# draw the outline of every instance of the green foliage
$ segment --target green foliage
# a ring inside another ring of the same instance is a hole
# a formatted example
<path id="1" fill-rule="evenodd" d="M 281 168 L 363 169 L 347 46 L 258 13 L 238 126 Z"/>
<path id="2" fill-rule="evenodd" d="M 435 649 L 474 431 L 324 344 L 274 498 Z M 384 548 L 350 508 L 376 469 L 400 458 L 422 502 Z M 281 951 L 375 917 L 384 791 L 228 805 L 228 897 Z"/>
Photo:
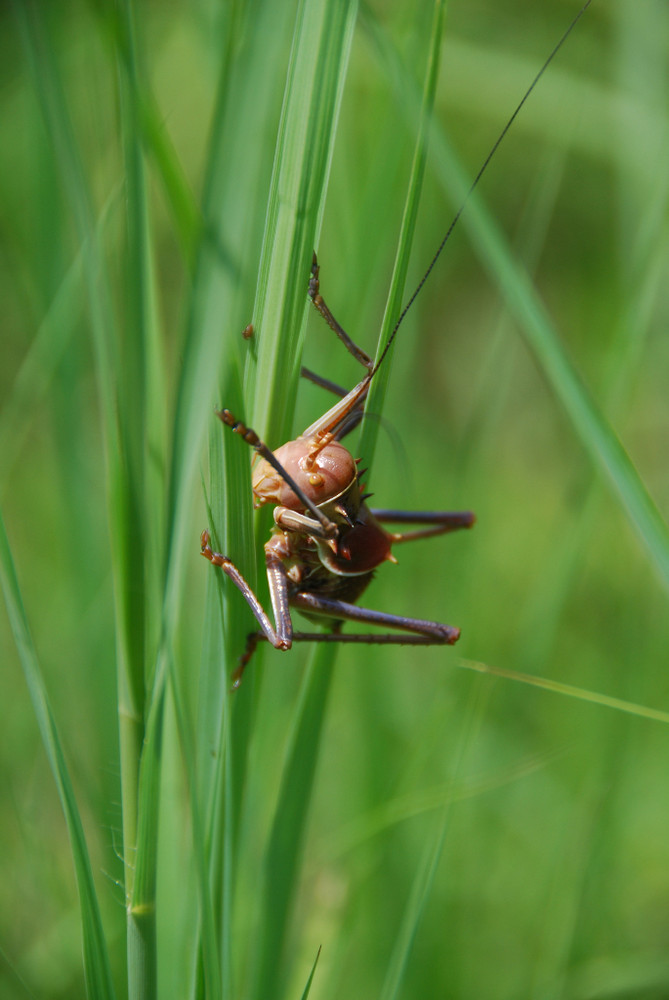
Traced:
<path id="1" fill-rule="evenodd" d="M 261 557 L 269 519 L 251 509 L 249 449 L 213 416 L 224 405 L 276 447 L 331 405 L 324 391 L 299 380 L 300 361 L 346 387 L 362 373 L 306 301 L 311 251 L 318 248 L 323 296 L 351 336 L 372 355 L 423 274 L 485 156 L 575 9 L 520 0 L 479 5 L 425 3 L 274 2 L 159 4 L 16 3 L 2 15 L 3 354 L 0 423 L 1 576 L 8 614 L 0 635 L 3 658 L 2 997 L 260 998 L 604 996 L 662 997 L 668 992 L 663 901 L 669 889 L 666 680 L 669 480 L 666 472 L 668 111 L 669 20 L 663 3 L 594 2 L 517 118 L 400 331 L 374 390 L 370 417 L 351 447 L 374 465 L 368 484 L 380 506 L 411 509 L 472 508 L 479 518 L 473 531 L 402 547 L 363 598 L 368 606 L 457 624 L 464 632 L 457 649 L 321 647 L 258 651 L 234 697 L 228 681 L 254 620 L 238 590 L 197 555 L 204 526 L 269 605 Z"/>

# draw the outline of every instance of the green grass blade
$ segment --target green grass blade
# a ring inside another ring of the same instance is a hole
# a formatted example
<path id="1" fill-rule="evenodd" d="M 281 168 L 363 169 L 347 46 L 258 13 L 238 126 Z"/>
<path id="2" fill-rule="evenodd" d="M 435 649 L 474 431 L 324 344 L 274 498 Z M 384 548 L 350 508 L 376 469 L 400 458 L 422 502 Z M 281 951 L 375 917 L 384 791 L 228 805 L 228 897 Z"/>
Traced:
<path id="1" fill-rule="evenodd" d="M 469 216 L 476 228 L 476 241 L 483 253 L 485 261 L 519 320 L 530 348 L 593 462 L 603 473 L 645 548 L 663 584 L 669 589 L 669 530 L 619 439 L 572 363 L 521 265 L 516 262 L 498 229 L 476 199 L 468 207 Z M 453 185 L 453 172 L 449 169 L 449 182 Z"/>
<path id="2" fill-rule="evenodd" d="M 282 777 L 264 863 L 261 934 L 254 960 L 256 975 L 254 995 L 258 1000 L 280 995 L 285 963 L 284 952 L 292 905 L 298 882 L 302 846 L 318 757 L 318 752 L 335 657 L 334 646 L 325 644 L 316 648 L 305 677 L 282 769 Z"/>
<path id="3" fill-rule="evenodd" d="M 109 959 L 85 836 L 57 727 L 50 706 L 37 655 L 30 632 L 3 518 L 0 511 L 0 577 L 9 619 L 45 749 L 57 788 L 69 834 L 80 902 L 84 960 L 87 994 L 93 1000 L 115 997 Z"/>
<path id="4" fill-rule="evenodd" d="M 291 432 L 291 408 L 286 404 L 295 398 L 306 314 L 306 292 L 313 250 L 316 245 L 323 207 L 323 195 L 327 182 L 356 9 L 355 2 L 339 3 L 322 0 L 315 4 L 300 2 L 276 150 L 253 320 L 259 342 L 258 366 L 254 376 L 256 386 L 253 422 L 257 431 L 272 446 L 286 440 Z"/>
<path id="5" fill-rule="evenodd" d="M 355 4 L 324 1 L 317 4 L 299 3 L 274 163 L 253 322 L 260 343 L 257 370 L 253 373 L 255 389 L 254 427 L 274 447 L 292 432 L 292 410 L 296 392 L 307 303 L 306 291 L 312 252 L 316 244 L 356 10 Z M 278 993 L 288 923 L 296 885 L 302 843 L 333 660 L 327 650 L 321 650 L 311 666 L 294 725 L 294 732 L 282 774 L 281 787 L 264 864 L 259 939 L 253 950 L 254 996 L 264 999 Z"/>
<path id="6" fill-rule="evenodd" d="M 184 691 L 178 688 L 179 680 L 176 670 L 171 670 L 174 681 L 174 704 L 182 756 L 184 762 L 191 817 L 194 860 L 197 888 L 199 897 L 200 931 L 198 936 L 193 935 L 193 941 L 200 944 L 201 951 L 196 957 L 200 969 L 203 986 L 203 994 L 209 1000 L 219 1000 L 222 994 L 221 972 L 223 964 L 220 960 L 219 948 L 211 894 L 208 868 L 209 860 L 207 848 L 209 842 L 205 828 L 205 820 L 199 796 L 196 756 L 196 742 L 186 711 L 189 701 Z"/>
<path id="7" fill-rule="evenodd" d="M 446 835 L 448 807 L 443 810 L 443 817 L 432 842 L 427 844 L 415 874 L 410 897 L 408 901 L 394 949 L 391 955 L 384 983 L 380 995 L 381 1000 L 395 1000 L 399 992 L 406 967 L 430 890 L 432 886 L 441 856 Z"/>
<path id="8" fill-rule="evenodd" d="M 207 180 L 204 202 L 205 235 L 196 265 L 176 417 L 171 519 L 173 530 L 170 574 L 176 585 L 166 593 L 166 616 L 179 613 L 179 564 L 183 550 L 195 554 L 200 525 L 184 530 L 185 485 L 201 452 L 200 437 L 209 430 L 209 524 L 215 544 L 230 555 L 253 585 L 255 556 L 248 448 L 224 430 L 213 411 L 222 405 L 245 415 L 242 389 L 243 352 L 247 349 L 240 332 L 250 319 L 264 215 L 257 192 L 266 191 L 269 175 L 267 152 L 258 139 L 278 111 L 275 80 L 282 71 L 283 41 L 290 28 L 290 7 L 265 2 L 252 10 L 241 11 L 229 26 L 230 34 L 220 45 L 224 55 L 206 168 Z M 241 595 L 222 574 L 215 572 L 197 557 L 199 573 L 207 575 L 197 732 L 198 800 L 203 814 L 202 848 L 208 869 L 209 888 L 219 948 L 221 989 L 225 997 L 235 997 L 232 942 L 232 917 L 236 867 L 236 848 L 255 687 L 251 676 L 236 697 L 233 713 L 228 701 L 228 679 L 254 622 Z M 203 976 L 194 983 L 193 996 L 204 996 Z M 234 247 L 235 261 L 219 252 L 222 246 Z M 208 928 L 203 924 L 199 948 L 204 953 Z"/>
<path id="9" fill-rule="evenodd" d="M 320 947 L 317 954 L 304 990 L 301 996 L 301 1000 L 308 1000 L 308 998 L 321 951 Z"/>
<path id="10" fill-rule="evenodd" d="M 407 272 L 415 229 L 427 153 L 427 148 L 439 70 L 439 60 L 441 47 L 445 4 L 444 0 L 436 0 L 429 41 L 428 57 L 418 120 L 419 124 L 394 266 L 377 351 L 377 362 L 385 348 L 401 312 Z M 392 348 L 373 380 L 366 405 L 367 412 L 377 414 L 382 412 L 392 358 Z M 363 423 L 360 452 L 365 458 L 366 466 L 372 462 L 380 423 L 376 420 L 368 420 Z M 386 60 L 393 62 L 391 50 L 379 28 L 378 22 L 367 9 L 366 20 L 376 45 Z"/>
<path id="11" fill-rule="evenodd" d="M 193 266 L 197 248 L 202 237 L 202 216 L 192 191 L 185 176 L 182 165 L 165 129 L 161 115 L 146 84 L 138 81 L 135 88 L 135 98 L 138 104 L 140 115 L 140 125 L 145 146 L 153 161 L 157 173 L 165 192 L 166 198 L 171 211 L 180 244 L 189 265 Z"/>
<path id="12" fill-rule="evenodd" d="M 480 714 L 478 694 L 475 688 L 471 694 L 456 747 L 455 758 L 451 767 L 451 792 L 446 795 L 444 804 L 432 839 L 426 843 L 424 852 L 415 874 L 393 951 L 390 958 L 380 1000 L 395 1000 L 399 993 L 413 946 L 437 872 L 445 844 L 451 813 L 453 792 L 457 775 L 461 773 L 465 751 L 471 742 L 474 729 L 474 721 Z"/>
<path id="13" fill-rule="evenodd" d="M 157 996 L 158 984 L 156 925 L 156 900 L 158 845 L 157 833 L 159 812 L 165 691 L 164 686 L 152 701 L 146 725 L 137 784 L 137 804 L 136 859 L 127 914 L 128 990 L 130 1000 L 148 1000 Z"/>
<path id="14" fill-rule="evenodd" d="M 15 8 L 47 130 L 55 153 L 57 168 L 63 180 L 81 244 L 88 248 L 84 258 L 84 272 L 94 347 L 106 453 L 107 496 L 114 569 L 119 658 L 120 724 L 124 781 L 128 794 L 124 794 L 124 834 L 128 851 L 134 846 L 136 776 L 143 737 L 144 669 L 144 618 L 142 601 L 135 600 L 138 584 L 143 578 L 143 549 L 137 533 L 142 521 L 137 508 L 140 483 L 132 481 L 131 463 L 125 461 L 124 436 L 119 426 L 115 390 L 120 381 L 122 368 L 115 333 L 111 293 L 102 253 L 97 241 L 90 196 L 57 69 L 37 11 L 16 3 Z M 128 862 L 125 872 L 131 885 L 134 866 Z"/>
<path id="15" fill-rule="evenodd" d="M 669 723 L 669 712 L 630 702 L 626 700 L 610 696 L 553 680 L 470 660 L 459 660 L 457 665 L 466 669 L 528 685 L 582 701 L 588 702 L 628 714 L 658 722 Z"/>
<path id="16" fill-rule="evenodd" d="M 31 416 L 52 380 L 74 330 L 74 320 L 81 306 L 82 258 L 86 251 L 85 247 L 75 258 L 39 327 L 34 340 L 15 378 L 10 394 L 4 402 L 0 419 L 0 493 L 4 492 L 13 465 L 22 448 L 23 443 L 31 425 Z"/>
<path id="17" fill-rule="evenodd" d="M 460 222 L 468 230 L 485 266 L 518 320 L 527 343 L 593 462 L 605 475 L 607 482 L 623 508 L 665 586 L 669 588 L 669 530 L 623 446 L 567 354 L 522 264 L 517 260 L 499 228 L 485 208 L 479 190 L 469 197 L 471 181 L 462 167 L 444 131 L 435 125 L 432 143 L 437 170 L 447 199 L 458 204 L 468 201 Z M 418 106 L 418 95 L 411 81 L 405 73 L 399 99 L 410 121 L 414 119 Z"/>
<path id="18" fill-rule="evenodd" d="M 129 0 L 121 6 L 117 53 L 119 72 L 119 96 L 125 161 L 127 241 L 125 284 L 128 292 L 125 335 L 121 343 L 123 380 L 119 388 L 119 420 L 128 479 L 123 534 L 129 543 L 123 593 L 135 608 L 136 626 L 142 642 L 142 687 L 146 686 L 156 662 L 162 627 L 161 616 L 164 573 L 164 477 L 166 458 L 164 415 L 164 363 L 155 307 L 153 266 L 146 175 L 141 137 L 141 121 L 137 95 L 141 70 L 136 46 L 133 8 Z M 127 880 L 128 912 L 128 979 L 130 997 L 151 997 L 157 994 L 157 936 L 156 927 L 157 851 L 164 691 L 151 706 L 137 780 L 135 747 L 121 760 L 125 850 L 134 847 L 135 826 L 137 839 L 132 877 Z M 141 597 L 135 596 L 139 584 Z"/>
<path id="19" fill-rule="evenodd" d="M 101 34 L 109 41 L 112 58 L 118 60 L 125 94 L 123 101 L 125 105 L 124 116 L 131 114 L 133 142 L 140 143 L 154 167 L 170 211 L 179 244 L 189 266 L 193 266 L 198 245 L 202 235 L 202 215 L 177 152 L 168 132 L 164 118 L 148 80 L 138 65 L 138 55 L 132 23 L 132 6 L 124 2 L 110 19 L 108 11 L 98 10 Z M 133 169 L 125 176 L 132 182 Z"/>

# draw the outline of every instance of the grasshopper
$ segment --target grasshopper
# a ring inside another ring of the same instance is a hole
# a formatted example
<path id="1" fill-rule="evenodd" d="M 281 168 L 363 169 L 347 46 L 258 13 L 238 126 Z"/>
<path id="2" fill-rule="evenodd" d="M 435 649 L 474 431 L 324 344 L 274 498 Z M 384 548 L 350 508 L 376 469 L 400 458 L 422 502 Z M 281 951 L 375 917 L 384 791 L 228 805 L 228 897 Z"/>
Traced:
<path id="1" fill-rule="evenodd" d="M 264 548 L 273 622 L 245 579 L 228 557 L 211 549 L 209 531 L 201 533 L 201 554 L 230 578 L 243 595 L 261 628 L 248 636 L 246 648 L 233 675 L 233 687 L 237 687 L 259 641 L 269 641 L 275 649 L 288 650 L 296 641 L 420 645 L 453 645 L 460 638 L 459 628 L 441 623 L 368 609 L 356 604 L 383 562 L 395 562 L 392 546 L 472 527 L 476 519 L 471 511 L 409 511 L 369 508 L 358 464 L 341 440 L 360 422 L 369 388 L 407 313 L 432 270 L 461 215 L 467 200 L 536 84 L 592 0 L 587 0 L 543 65 L 488 154 L 418 286 L 402 312 L 376 365 L 337 322 L 320 293 L 319 264 L 314 252 L 308 291 L 309 299 L 352 356 L 367 369 L 364 378 L 349 392 L 303 368 L 301 374 L 342 398 L 295 439 L 272 451 L 254 432 L 225 408 L 216 415 L 256 451 L 251 482 L 256 507 L 273 504 L 274 528 Z M 293 631 L 292 609 L 329 630 L 315 633 Z M 344 622 L 379 626 L 392 631 L 343 633 Z M 392 531 L 385 525 L 414 526 L 410 531 Z M 251 325 L 243 331 L 246 339 L 254 334 Z"/>

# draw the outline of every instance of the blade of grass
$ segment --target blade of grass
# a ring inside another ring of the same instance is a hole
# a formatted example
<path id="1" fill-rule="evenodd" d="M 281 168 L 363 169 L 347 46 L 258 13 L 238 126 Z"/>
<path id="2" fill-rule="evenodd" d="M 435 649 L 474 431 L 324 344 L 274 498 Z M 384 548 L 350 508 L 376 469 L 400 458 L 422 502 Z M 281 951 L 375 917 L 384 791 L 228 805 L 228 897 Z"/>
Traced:
<path id="1" fill-rule="evenodd" d="M 315 650 L 307 677 L 305 691 L 297 711 L 283 774 L 265 865 L 263 934 L 256 962 L 258 969 L 255 994 L 258 998 L 270 996 L 280 978 L 289 916 L 295 891 L 307 810 L 312 790 L 318 749 L 333 660 L 326 645 Z M 392 286 L 384 326 L 385 336 L 388 337 L 398 311 L 408 259 L 409 248 L 414 229 L 425 158 L 426 130 L 436 85 L 444 3 L 438 2 L 435 6 L 425 84 L 425 102 L 419 130 Z M 258 412 L 263 415 L 273 413 L 269 405 Z M 371 445 L 362 447 L 366 458 L 370 456 Z M 378 406 L 382 392 L 375 395 Z M 282 356 L 279 350 L 274 357 L 278 360 Z"/>
<path id="2" fill-rule="evenodd" d="M 140 498 L 142 490 L 143 471 L 138 482 L 133 476 L 136 466 L 125 453 L 126 438 L 117 418 L 124 415 L 117 405 L 116 390 L 123 377 L 113 318 L 112 299 L 104 259 L 98 244 L 89 191 L 56 65 L 38 11 L 34 6 L 15 3 L 14 7 L 46 126 L 55 153 L 56 163 L 66 191 L 80 242 L 88 248 L 83 263 L 95 354 L 98 391 L 100 400 L 105 447 L 107 499 L 115 590 L 119 697 L 119 719 L 121 747 L 125 875 L 128 888 L 132 886 L 135 868 L 137 781 L 144 734 L 143 722 L 145 689 L 144 663 L 145 643 L 143 601 L 137 599 L 144 573 L 144 550 L 142 544 Z"/>
<path id="3" fill-rule="evenodd" d="M 119 72 L 119 99 L 125 159 L 126 216 L 127 221 L 125 282 L 128 305 L 123 342 L 122 422 L 126 455 L 136 464 L 131 478 L 140 485 L 143 508 L 141 522 L 143 556 L 146 562 L 144 601 L 146 608 L 146 658 L 148 663 L 154 662 L 160 625 L 159 612 L 164 572 L 164 509 L 166 450 L 165 404 L 166 399 L 164 341 L 157 314 L 155 270 L 147 189 L 147 180 L 141 140 L 141 114 L 136 101 L 141 71 L 138 58 L 131 0 L 125 0 L 120 9 L 123 27 L 119 42 L 119 62 L 126 72 Z"/>
<path id="4" fill-rule="evenodd" d="M 260 237 L 259 190 L 266 188 L 262 140 L 267 118 L 273 118 L 283 47 L 279 42 L 289 22 L 290 6 L 264 3 L 250 10 L 237 8 L 220 43 L 222 58 L 219 91 L 209 148 L 204 206 L 204 237 L 197 260 L 179 384 L 174 427 L 174 452 L 169 499 L 169 558 L 164 607 L 165 643 L 169 648 L 183 600 L 183 552 L 192 550 L 197 538 L 186 512 L 203 429 L 210 427 L 211 505 L 211 534 L 252 579 L 253 543 L 249 456 L 243 445 L 226 437 L 213 415 L 214 406 L 226 405 L 242 413 L 241 373 L 243 340 L 238 332 L 250 319 L 251 283 Z M 209 578 L 201 680 L 198 737 L 198 782 L 205 833 L 193 829 L 194 836 L 203 837 L 219 938 L 223 995 L 233 995 L 231 960 L 231 915 L 234 880 L 234 846 L 242 792 L 253 685 L 250 681 L 235 699 L 235 711 L 230 725 L 220 723 L 221 710 L 228 715 L 224 661 L 236 658 L 251 627 L 248 611 L 241 595 L 217 574 Z M 223 244 L 236 247 L 234 266 L 218 250 Z M 220 595 L 224 595 L 223 637 L 220 632 Z M 199 977 L 193 988 L 196 996 L 202 995 L 203 981 Z M 193 938 L 196 955 L 199 950 L 199 928 Z M 217 379 L 220 383 L 218 395 L 213 394 Z M 220 356 L 226 360 L 221 373 Z"/>
<path id="5" fill-rule="evenodd" d="M 183 511 L 191 466 L 201 453 L 200 436 L 209 429 L 209 521 L 212 537 L 254 584 L 255 556 L 250 478 L 250 457 L 246 447 L 223 429 L 212 410 L 225 406 L 245 416 L 241 371 L 246 347 L 240 332 L 249 321 L 264 219 L 262 207 L 268 185 L 271 147 L 266 146 L 267 121 L 278 120 L 279 102 L 275 81 L 285 72 L 283 60 L 291 26 L 291 6 L 265 2 L 250 9 L 237 7 L 219 47 L 222 55 L 218 93 L 207 157 L 207 180 L 203 207 L 205 234 L 197 259 L 176 416 L 171 518 L 174 525 L 170 574 L 178 584 L 180 552 L 197 544 L 195 532 L 185 539 Z M 228 699 L 228 679 L 254 621 L 237 588 L 201 562 L 201 572 L 208 573 L 200 679 L 197 737 L 198 783 L 204 826 L 204 845 L 218 942 L 223 996 L 234 996 L 231 929 L 236 870 L 236 846 L 254 701 L 254 684 L 251 676 L 235 698 L 233 712 Z M 171 606 L 177 592 L 167 589 L 165 614 L 178 613 L 178 606 Z M 234 247 L 236 256 L 233 268 L 219 250 L 222 245 Z M 203 976 L 192 985 L 194 997 L 203 996 Z"/>
<path id="6" fill-rule="evenodd" d="M 292 905 L 297 887 L 303 840 L 318 758 L 318 751 L 336 653 L 334 645 L 320 645 L 315 651 L 305 676 L 288 743 L 274 818 L 264 862 L 263 881 L 263 914 L 260 939 L 254 961 L 256 965 L 256 979 L 253 995 L 259 999 L 280 996 L 286 958 L 284 953 Z"/>
<path id="7" fill-rule="evenodd" d="M 258 365 L 253 377 L 256 388 L 253 422 L 258 433 L 272 445 L 286 440 L 292 429 L 292 412 L 287 403 L 295 398 L 306 314 L 306 292 L 312 254 L 320 227 L 333 144 L 356 9 L 356 2 L 340 3 L 322 0 L 317 4 L 299 3 L 293 46 L 276 149 L 253 319 L 259 342 Z"/>
<path id="8" fill-rule="evenodd" d="M 444 0 L 437 0 L 434 6 L 433 18 L 429 43 L 429 53 L 420 106 L 418 131 L 393 271 L 378 344 L 376 359 L 378 363 L 391 335 L 401 311 L 407 272 L 419 205 L 438 76 L 445 4 Z M 368 413 L 381 414 L 391 367 L 392 347 L 382 366 L 376 374 L 369 391 L 366 407 Z M 365 463 L 368 467 L 372 461 L 379 429 L 379 421 L 366 419 L 363 424 L 359 451 L 365 458 Z M 364 23 L 385 52 L 388 45 L 379 41 L 381 34 L 379 24 L 366 6 Z"/>
<path id="9" fill-rule="evenodd" d="M 87 239 L 70 265 L 42 321 L 15 377 L 10 393 L 4 401 L 0 418 L 0 495 L 5 490 L 12 466 L 18 457 L 35 415 L 39 401 L 46 392 L 56 372 L 61 359 L 76 328 L 78 315 L 83 306 L 84 294 L 81 287 L 84 282 L 85 260 L 91 249 Z M 99 216 L 95 228 L 95 242 L 101 244 L 121 192 L 119 187 L 111 193 Z"/>
<path id="10" fill-rule="evenodd" d="M 147 868 L 141 875 L 142 892 L 153 892 L 148 864 L 156 830 L 154 766 L 160 762 L 159 739 L 167 679 L 178 664 L 174 643 L 181 611 L 188 597 L 184 590 L 184 554 L 194 550 L 198 533 L 188 512 L 205 427 L 211 427 L 212 450 L 220 457 L 222 431 L 212 414 L 214 404 L 222 401 L 213 394 L 224 350 L 230 359 L 223 376 L 223 402 L 235 406 L 241 397 L 241 339 L 237 332 L 248 320 L 234 319 L 247 313 L 249 280 L 240 263 L 253 247 L 253 214 L 258 204 L 257 187 L 262 184 L 262 155 L 248 158 L 248 150 L 256 146 L 275 97 L 271 69 L 284 51 L 278 41 L 287 14 L 282 6 L 266 3 L 251 10 L 236 8 L 236 16 L 226 23 L 229 34 L 221 38 L 222 61 L 219 94 L 208 158 L 208 182 L 204 202 L 205 226 L 194 275 L 190 313 L 183 345 L 173 429 L 174 442 L 168 499 L 167 539 L 168 555 L 162 614 L 162 639 L 151 702 L 140 797 L 142 804 L 139 839 L 147 851 Z M 229 729 L 219 724 L 221 681 L 224 689 L 220 636 L 212 633 L 208 661 L 202 675 L 202 704 L 207 707 L 205 726 L 198 726 L 198 796 L 191 787 L 195 849 L 199 858 L 207 858 L 217 928 L 213 926 L 202 864 L 195 869 L 201 905 L 200 921 L 182 947 L 190 955 L 166 956 L 167 960 L 196 967 L 201 953 L 204 975 L 193 985 L 195 995 L 222 976 L 224 996 L 232 994 L 230 961 L 231 841 L 237 819 L 240 782 L 231 780 L 230 758 L 223 741 Z M 212 507 L 216 512 L 215 523 L 225 525 L 221 535 L 234 539 L 233 553 L 252 542 L 248 454 L 233 453 L 233 462 L 218 463 L 212 486 Z M 234 644 L 236 654 L 247 630 L 236 593 L 231 598 L 236 614 L 226 616 L 225 646 Z M 220 519 L 222 481 L 234 499 L 234 510 L 238 510 L 240 492 L 244 500 L 239 516 Z M 218 600 L 212 576 L 207 606 L 217 605 L 209 629 L 220 630 Z M 232 262 L 219 251 L 224 242 L 239 248 L 239 259 Z M 193 763 L 188 739 L 182 738 L 182 748 L 191 779 Z M 220 969 L 216 968 L 212 942 L 217 929 L 220 939 Z M 186 678 L 175 675 L 175 696 L 184 699 Z M 179 873 L 165 872 L 161 877 L 177 884 Z M 205 700 L 212 691 L 220 692 L 216 701 Z M 175 830 L 183 820 L 181 814 L 174 815 Z M 224 819 L 216 812 L 225 803 Z M 186 717 L 180 703 L 176 716 Z M 238 753 L 232 771 L 244 754 Z M 137 917 L 141 921 L 144 911 L 140 906 Z"/>
<path id="11" fill-rule="evenodd" d="M 357 4 L 322 0 L 318 4 L 299 3 L 273 170 L 253 320 L 259 339 L 258 369 L 249 375 L 249 392 L 256 386 L 253 425 L 271 446 L 286 439 L 292 428 L 292 406 L 296 392 L 307 302 L 306 289 L 312 252 L 316 245 Z M 254 974 L 253 995 L 264 1000 L 278 993 L 289 917 L 296 887 L 299 858 L 312 786 L 333 660 L 328 650 L 321 650 L 311 665 L 296 715 L 264 863 L 259 938 L 252 957 Z"/>
<path id="12" fill-rule="evenodd" d="M 560 682 L 470 660 L 459 660 L 456 665 L 467 669 L 499 677 L 557 693 L 583 701 L 589 702 L 629 714 L 655 721 L 669 723 L 669 712 L 664 711 L 633 703 L 628 701 Z"/>
<path id="13" fill-rule="evenodd" d="M 108 40 L 113 58 L 119 59 L 124 77 L 124 85 L 127 89 L 126 100 L 130 98 L 128 110 L 132 113 L 135 138 L 141 141 L 154 166 L 172 216 L 178 240 L 190 268 L 194 266 L 196 252 L 202 235 L 202 216 L 178 155 L 167 130 L 164 117 L 157 103 L 148 81 L 137 69 L 136 48 L 128 29 L 130 9 L 126 3 L 113 12 L 96 8 L 101 32 Z"/>
<path id="14" fill-rule="evenodd" d="M 127 908 L 127 936 L 128 998 L 145 1000 L 157 996 L 158 978 L 156 955 L 156 900 L 158 847 L 157 830 L 159 810 L 163 720 L 165 699 L 164 692 L 151 702 L 145 728 L 145 738 L 140 760 L 137 788 L 136 865 L 133 872 L 132 886 Z"/>
<path id="15" fill-rule="evenodd" d="M 309 995 L 314 976 L 320 955 L 321 951 L 320 946 L 315 959 L 308 979 L 301 997 L 301 1000 L 307 1000 Z"/>
<path id="16" fill-rule="evenodd" d="M 188 702 L 185 692 L 179 689 L 180 677 L 172 670 L 174 689 L 174 705 L 181 748 L 181 753 L 185 767 L 193 835 L 193 852 L 199 902 L 200 924 L 199 934 L 192 939 L 200 944 L 199 960 L 201 972 L 202 994 L 209 1000 L 218 1000 L 222 996 L 221 965 L 208 870 L 209 858 L 207 850 L 208 844 L 199 794 L 196 764 L 196 742 L 186 710 Z"/>
<path id="17" fill-rule="evenodd" d="M 69 834 L 81 909 L 84 966 L 87 994 L 90 998 L 111 999 L 115 996 L 112 980 L 110 964 L 85 836 L 62 746 L 49 702 L 36 651 L 33 643 L 2 515 L 0 511 L 0 577 L 9 619 L 44 746 L 57 788 Z"/>
<path id="18" fill-rule="evenodd" d="M 669 588 L 669 530 L 620 441 L 568 356 L 521 262 L 517 261 L 510 247 L 484 206 L 479 189 L 469 197 L 471 181 L 459 162 L 444 131 L 435 122 L 432 137 L 435 163 L 447 200 L 459 204 L 468 203 L 460 221 L 468 231 L 485 266 L 518 320 L 526 342 L 594 464 L 605 474 L 605 480 L 621 505 L 649 556 L 662 583 Z M 374 35 L 387 65 L 392 67 L 391 82 L 403 81 L 396 87 L 399 104 L 410 121 L 414 120 L 420 101 L 415 85 L 407 72 L 400 69 L 400 61 L 383 36 L 375 31 Z"/>
<path id="19" fill-rule="evenodd" d="M 471 693 L 468 707 L 465 713 L 453 763 L 451 780 L 452 790 L 447 796 L 432 841 L 427 843 L 420 863 L 415 873 L 410 893 L 390 960 L 381 993 L 381 1000 L 395 1000 L 399 992 L 417 933 L 435 878 L 444 847 L 454 796 L 453 796 L 457 775 L 461 773 L 464 756 L 475 729 L 475 720 L 480 709 L 479 693 L 475 685 Z"/>
<path id="20" fill-rule="evenodd" d="M 515 260 L 500 231 L 476 197 L 468 205 L 466 224 L 472 228 L 477 246 L 490 273 L 495 279 L 522 326 L 526 340 L 546 378 L 570 420 L 574 429 L 595 465 L 605 474 L 605 478 L 646 550 L 662 583 L 669 589 L 669 530 L 621 442 L 571 361 L 540 300 L 521 264 Z M 450 190 L 464 191 L 466 181 L 444 139 L 437 144 L 441 177 Z"/>
<path id="21" fill-rule="evenodd" d="M 150 230 L 139 110 L 136 97 L 140 75 L 132 4 L 128 0 L 120 7 L 116 54 L 119 67 L 119 99 L 125 161 L 127 241 L 125 284 L 128 290 L 128 308 L 121 350 L 123 380 L 119 390 L 119 422 L 131 496 L 126 499 L 130 512 L 128 538 L 133 553 L 127 561 L 132 570 L 134 587 L 132 594 L 143 641 L 144 684 L 148 683 L 156 657 L 162 625 L 160 618 L 163 582 L 165 433 L 164 420 L 164 361 L 156 316 Z M 141 753 L 138 783 L 134 771 L 136 764 L 132 747 L 127 762 L 122 760 L 123 787 L 124 841 L 131 844 L 136 822 L 137 840 L 132 880 L 127 880 L 128 910 L 128 980 L 130 997 L 151 997 L 157 994 L 158 983 L 156 930 L 157 854 L 163 711 L 162 699 L 153 701 Z M 141 597 L 137 600 L 136 589 L 139 584 Z"/>

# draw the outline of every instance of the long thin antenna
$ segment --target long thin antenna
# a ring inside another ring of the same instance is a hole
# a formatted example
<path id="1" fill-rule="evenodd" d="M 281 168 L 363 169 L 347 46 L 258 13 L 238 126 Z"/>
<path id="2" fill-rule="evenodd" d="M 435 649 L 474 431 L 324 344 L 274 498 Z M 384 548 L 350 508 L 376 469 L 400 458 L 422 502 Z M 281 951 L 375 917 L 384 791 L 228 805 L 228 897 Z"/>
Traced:
<path id="1" fill-rule="evenodd" d="M 424 274 L 400 315 L 392 331 L 384 349 L 369 377 L 371 379 L 383 362 L 406 315 L 419 294 L 432 271 L 461 216 L 473 192 L 478 185 L 496 152 L 532 92 L 554 58 L 578 22 L 591 4 L 592 0 L 586 0 L 548 56 L 523 96 L 486 157 Z"/>

